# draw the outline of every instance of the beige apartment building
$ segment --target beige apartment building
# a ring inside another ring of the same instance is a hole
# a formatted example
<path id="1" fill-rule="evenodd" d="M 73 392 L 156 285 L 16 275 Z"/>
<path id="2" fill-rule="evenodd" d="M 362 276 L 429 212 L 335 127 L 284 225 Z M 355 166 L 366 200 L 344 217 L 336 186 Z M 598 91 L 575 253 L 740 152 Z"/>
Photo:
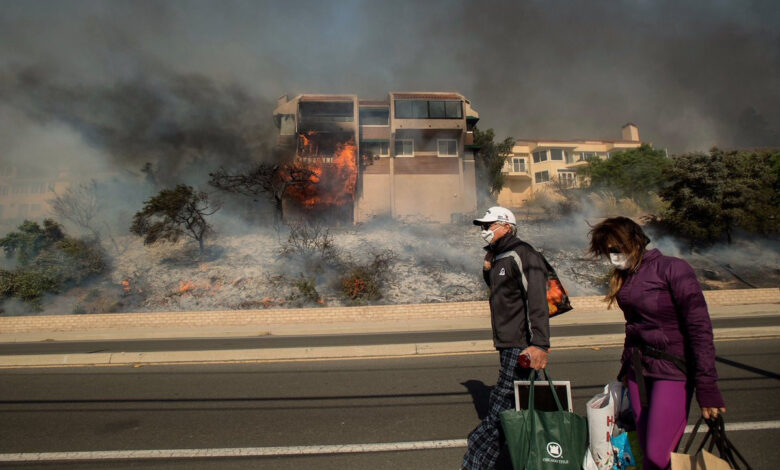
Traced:
<path id="1" fill-rule="evenodd" d="M 390 92 L 384 100 L 364 100 L 355 95 L 323 95 L 303 94 L 291 99 L 283 95 L 274 111 L 274 120 L 279 132 L 278 147 L 293 150 L 297 159 L 324 165 L 335 165 L 339 153 L 347 146 L 354 145 L 355 170 L 354 181 L 346 184 L 350 197 L 330 200 L 340 200 L 341 214 L 347 221 L 357 223 L 377 217 L 390 217 L 403 220 L 447 222 L 470 216 L 476 211 L 475 148 L 473 144 L 473 129 L 479 118 L 468 99 L 458 93 L 442 92 Z"/>
<path id="2" fill-rule="evenodd" d="M 547 190 L 554 181 L 566 186 L 576 186 L 580 184 L 576 172 L 578 167 L 585 165 L 588 159 L 595 158 L 608 159 L 613 152 L 640 147 L 642 143 L 639 138 L 638 126 L 628 122 L 622 128 L 622 140 L 566 140 L 544 139 L 518 139 L 512 149 L 512 154 L 508 156 L 503 171 L 506 178 L 504 187 L 498 197 L 498 203 L 507 207 L 519 207 L 524 205 L 536 191 Z"/>

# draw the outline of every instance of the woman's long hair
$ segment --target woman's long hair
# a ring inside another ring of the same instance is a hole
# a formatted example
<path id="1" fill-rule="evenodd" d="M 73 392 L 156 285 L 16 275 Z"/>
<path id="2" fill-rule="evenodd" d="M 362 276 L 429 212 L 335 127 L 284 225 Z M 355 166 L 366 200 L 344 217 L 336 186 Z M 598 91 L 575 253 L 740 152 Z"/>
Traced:
<path id="1" fill-rule="evenodd" d="M 625 270 L 613 269 L 610 278 L 609 291 L 605 299 L 610 307 L 615 301 L 618 293 L 628 275 L 638 269 L 647 245 L 651 242 L 638 224 L 629 218 L 623 217 L 615 217 L 606 219 L 593 227 L 590 231 L 590 243 L 588 251 L 591 255 L 598 257 L 609 257 L 609 248 L 619 248 L 621 252 L 628 256 L 630 268 Z"/>

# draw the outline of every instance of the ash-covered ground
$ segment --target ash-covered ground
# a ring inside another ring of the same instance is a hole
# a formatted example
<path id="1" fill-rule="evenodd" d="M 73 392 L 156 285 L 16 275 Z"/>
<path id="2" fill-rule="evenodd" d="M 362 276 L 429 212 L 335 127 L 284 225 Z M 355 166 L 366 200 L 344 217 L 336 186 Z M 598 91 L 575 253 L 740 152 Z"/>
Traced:
<path id="1" fill-rule="evenodd" d="M 487 298 L 487 291 L 481 277 L 482 245 L 478 229 L 472 225 L 410 224 L 386 222 L 344 227 L 318 227 L 303 241 L 289 242 L 290 229 L 244 229 L 242 235 L 217 234 L 206 242 L 206 252 L 201 256 L 194 241 L 144 246 L 138 238 L 129 236 L 119 239 L 127 250 L 113 260 L 113 270 L 107 279 L 74 289 L 45 301 L 43 314 L 285 308 L 366 304 L 398 304 L 482 300 Z M 682 250 L 671 240 L 663 239 L 650 246 L 659 248 L 666 254 L 685 258 L 694 266 L 704 289 L 775 287 L 780 285 L 780 254 L 776 241 L 743 241 L 692 254 Z M 588 225 L 584 219 L 564 222 L 519 221 L 518 235 L 541 251 L 555 268 L 572 296 L 604 294 L 610 265 L 602 260 L 592 260 L 585 253 Z M 376 290 L 371 297 L 353 298 L 343 283 L 344 276 L 353 271 L 376 282 Z"/>

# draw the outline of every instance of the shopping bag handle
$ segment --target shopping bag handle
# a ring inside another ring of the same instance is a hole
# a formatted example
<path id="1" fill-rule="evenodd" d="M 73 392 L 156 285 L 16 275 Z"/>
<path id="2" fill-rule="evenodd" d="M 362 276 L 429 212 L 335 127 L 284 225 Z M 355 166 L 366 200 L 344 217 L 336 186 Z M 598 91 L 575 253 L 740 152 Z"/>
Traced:
<path id="1" fill-rule="evenodd" d="M 535 396 L 534 392 L 535 386 L 535 380 L 539 372 L 536 370 L 532 370 L 530 377 L 529 402 L 528 409 L 533 412 L 535 407 Z M 548 373 L 545 367 L 542 371 L 543 371 L 547 380 L 552 394 L 557 405 L 558 411 L 564 411 L 561 403 L 553 384 L 553 382 Z"/>
<path id="2" fill-rule="evenodd" d="M 725 460 L 736 470 L 740 470 L 739 461 L 744 464 L 746 470 L 752 470 L 752 468 L 740 452 L 733 445 L 726 435 L 723 417 L 720 415 L 714 418 L 707 419 L 700 417 L 697 421 L 693 429 L 686 442 L 683 452 L 687 454 L 692 444 L 696 434 L 702 423 L 706 422 L 708 429 L 703 439 L 694 455 L 699 454 L 708 443 L 708 451 L 711 452 L 716 446 L 721 457 Z"/>
<path id="3" fill-rule="evenodd" d="M 745 466 L 745 470 L 753 470 L 749 464 L 728 438 L 725 431 L 725 424 L 722 415 L 718 415 L 716 418 L 705 419 L 713 435 L 712 441 L 717 445 L 721 457 L 725 460 L 736 470 L 741 470 L 739 463 L 740 460 Z"/>

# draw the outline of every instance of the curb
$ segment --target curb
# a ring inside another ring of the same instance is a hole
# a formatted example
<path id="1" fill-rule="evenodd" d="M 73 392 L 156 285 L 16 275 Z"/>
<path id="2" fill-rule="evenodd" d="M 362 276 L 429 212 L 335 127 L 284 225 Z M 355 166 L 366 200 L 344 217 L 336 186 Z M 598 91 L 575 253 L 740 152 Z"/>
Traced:
<path id="1" fill-rule="evenodd" d="M 491 340 L 347 346 L 221 350 L 76 354 L 24 355 L 12 355 L 0 356 L 0 368 L 46 367 L 59 366 L 88 366 L 174 364 L 192 364 L 258 362 L 309 360 L 354 359 L 425 356 L 432 355 L 487 353 L 495 351 Z M 608 347 L 623 346 L 624 334 L 605 334 L 600 335 L 557 337 L 552 339 L 552 349 L 571 349 L 591 347 Z M 713 330 L 715 341 L 747 339 L 759 339 L 780 338 L 780 326 L 764 327 L 726 328 Z"/>

